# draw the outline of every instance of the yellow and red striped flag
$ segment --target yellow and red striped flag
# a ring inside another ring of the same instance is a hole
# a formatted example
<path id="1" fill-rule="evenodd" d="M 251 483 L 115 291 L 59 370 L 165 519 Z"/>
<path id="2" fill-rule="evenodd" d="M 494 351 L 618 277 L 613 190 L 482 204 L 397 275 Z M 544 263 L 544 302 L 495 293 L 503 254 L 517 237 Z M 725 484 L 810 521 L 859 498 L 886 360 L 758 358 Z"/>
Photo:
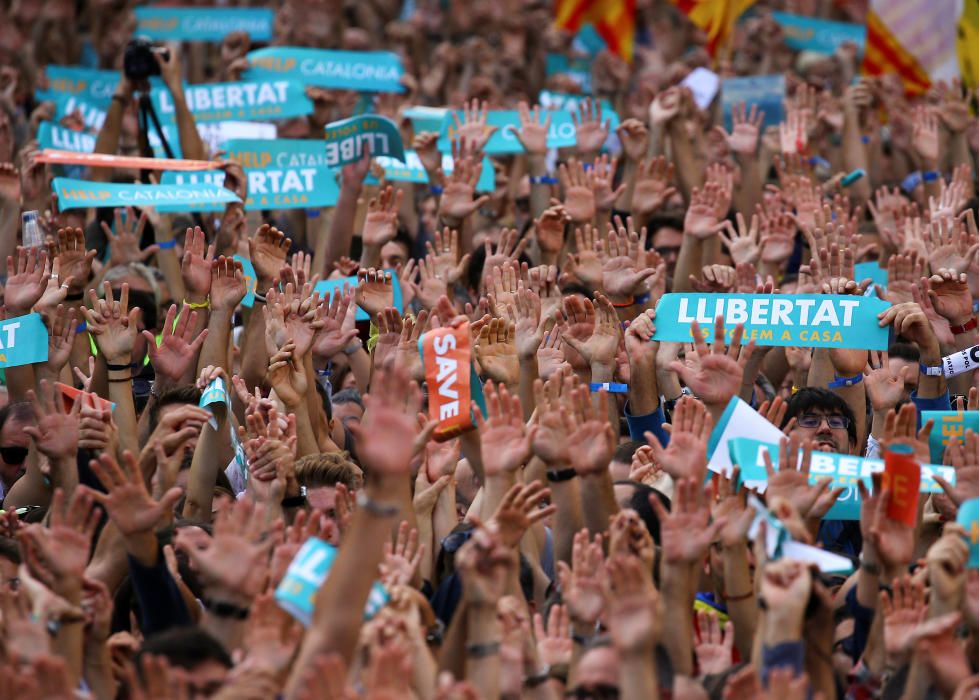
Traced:
<path id="1" fill-rule="evenodd" d="M 898 74 L 902 79 L 908 93 L 917 94 L 926 91 L 934 80 L 948 80 L 959 75 L 956 51 L 956 21 L 958 9 L 956 0 L 871 0 L 866 20 L 867 34 L 862 72 L 869 75 Z"/>
<path id="2" fill-rule="evenodd" d="M 597 32 L 607 44 L 609 50 L 628 62 L 632 61 L 635 39 L 635 30 L 636 0 L 556 0 L 555 7 L 556 25 L 575 35 L 585 24 L 592 24 Z"/>
<path id="3" fill-rule="evenodd" d="M 701 28 L 708 36 L 707 49 L 711 56 L 716 56 L 719 49 L 727 43 L 734 26 L 738 19 L 757 0 L 673 0 L 674 4 L 697 26 Z"/>

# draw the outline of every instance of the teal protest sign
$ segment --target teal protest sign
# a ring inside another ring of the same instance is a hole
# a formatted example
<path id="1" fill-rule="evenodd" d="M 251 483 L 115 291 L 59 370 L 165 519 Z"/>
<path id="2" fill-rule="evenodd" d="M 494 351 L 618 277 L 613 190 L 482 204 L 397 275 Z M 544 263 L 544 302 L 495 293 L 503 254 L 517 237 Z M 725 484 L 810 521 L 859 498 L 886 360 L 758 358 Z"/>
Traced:
<path id="1" fill-rule="evenodd" d="M 213 171 L 163 171 L 160 176 L 160 185 L 211 185 L 217 187 L 223 187 L 225 172 L 220 170 Z M 224 212 L 225 204 L 212 201 L 202 200 L 201 201 L 170 205 L 162 205 L 157 207 L 158 211 L 165 213 L 196 212 Z"/>
<path id="2" fill-rule="evenodd" d="M 875 285 L 879 285 L 885 290 L 888 282 L 888 273 L 886 268 L 881 268 L 876 260 L 867 262 L 859 263 L 855 265 L 855 278 L 859 283 L 870 278 Z"/>
<path id="3" fill-rule="evenodd" d="M 956 522 L 965 529 L 965 538 L 969 546 L 969 557 L 966 564 L 967 569 L 979 569 L 979 497 L 964 501 L 960 506 L 957 515 Z"/>
<path id="4" fill-rule="evenodd" d="M 725 127 L 729 132 L 732 128 L 732 110 L 735 104 L 745 103 L 749 111 L 754 104 L 765 114 L 761 127 L 778 126 L 784 118 L 783 102 L 786 96 L 786 88 L 784 74 L 727 78 L 721 81 L 721 94 L 722 110 Z"/>
<path id="5" fill-rule="evenodd" d="M 352 117 L 329 124 L 325 127 L 324 141 L 326 154 L 326 164 L 330 167 L 337 168 L 349 163 L 360 160 L 366 146 L 372 155 L 391 157 L 403 161 L 405 157 L 404 149 L 399 129 L 389 118 L 373 114 Z"/>
<path id="6" fill-rule="evenodd" d="M 59 121 L 63 118 L 76 113 L 80 114 L 83 124 L 89 129 L 100 130 L 104 123 L 107 113 L 105 109 L 89 102 L 81 97 L 74 95 L 59 95 L 55 101 L 55 120 Z"/>
<path id="7" fill-rule="evenodd" d="M 247 481 L 248 473 L 248 466 L 244 448 L 238 436 L 234 420 L 230 411 L 230 400 L 225 379 L 219 376 L 211 380 L 203 392 L 199 403 L 199 407 L 205 408 L 212 414 L 209 423 L 213 430 L 218 430 L 218 417 L 216 410 L 221 411 L 221 418 L 227 418 L 231 445 L 232 443 L 236 464 L 241 473 L 243 480 Z"/>
<path id="8" fill-rule="evenodd" d="M 233 259 L 242 264 L 246 287 L 246 294 L 241 303 L 244 306 L 250 308 L 254 305 L 257 280 L 257 274 L 253 265 L 249 259 L 243 256 L 236 254 Z"/>
<path id="9" fill-rule="evenodd" d="M 886 350 L 888 346 L 888 329 L 879 327 L 877 315 L 890 307 L 889 303 L 871 297 L 809 294 L 796 295 L 674 293 L 664 295 L 657 304 L 655 341 L 692 342 L 691 323 L 697 321 L 705 338 L 712 338 L 714 321 L 717 316 L 723 316 L 726 334 L 729 339 L 737 324 L 744 324 L 743 343 L 754 340 L 756 345 L 822 347 Z"/>
<path id="10" fill-rule="evenodd" d="M 266 42 L 272 39 L 274 13 L 273 9 L 257 8 L 230 8 L 208 7 L 203 8 L 181 7 L 136 7 L 134 11 L 137 22 L 136 35 L 155 40 L 220 42 L 228 34 L 238 31 L 248 33 L 254 42 Z"/>
<path id="11" fill-rule="evenodd" d="M 979 411 L 921 411 L 922 424 L 934 419 L 934 425 L 929 438 L 929 447 L 931 460 L 936 463 L 943 463 L 945 449 L 951 441 L 964 442 L 965 431 L 969 429 L 979 434 Z"/>
<path id="12" fill-rule="evenodd" d="M 98 107 L 107 107 L 120 79 L 120 73 L 116 71 L 84 68 L 72 66 L 47 65 L 44 70 L 48 88 L 37 93 L 38 100 L 55 100 L 62 95 L 74 95 Z"/>
<path id="13" fill-rule="evenodd" d="M 314 286 L 314 292 L 318 292 L 322 298 L 331 299 L 335 292 L 342 293 L 345 285 L 352 290 L 357 288 L 358 278 L 354 276 L 336 279 L 322 280 Z M 397 272 L 391 269 L 384 270 L 392 275 L 393 305 L 400 312 L 404 312 L 403 296 Z M 356 314 L 357 321 L 371 320 L 367 312 L 357 305 Z"/>
<path id="14" fill-rule="evenodd" d="M 152 206 L 185 204 L 206 201 L 219 203 L 240 202 L 239 198 L 229 190 L 207 184 L 165 185 L 124 184 L 95 182 L 66 178 L 54 178 L 53 187 L 61 210 L 94 207 Z"/>
<path id="15" fill-rule="evenodd" d="M 40 314 L 33 313 L 23 316 L 9 318 L 0 322 L 0 368 L 14 367 L 39 362 L 45 362 L 48 358 L 48 333 Z"/>
<path id="16" fill-rule="evenodd" d="M 772 17 L 781 27 L 785 43 L 789 48 L 799 51 L 808 51 L 830 55 L 834 54 L 841 45 L 848 42 L 856 45 L 859 55 L 863 54 L 866 41 L 866 26 L 861 24 L 831 21 L 781 12 L 771 12 Z"/>
<path id="17" fill-rule="evenodd" d="M 301 84 L 292 80 L 280 79 L 276 80 L 261 80 L 231 83 L 216 83 L 185 86 L 185 96 L 188 107 L 197 122 L 212 122 L 234 120 L 248 121 L 253 120 L 262 121 L 308 115 L 313 111 L 312 101 L 307 97 Z M 153 104 L 161 119 L 174 120 L 176 111 L 170 92 L 166 89 L 151 90 Z"/>
<path id="18" fill-rule="evenodd" d="M 575 112 L 584 102 L 587 97 L 586 95 L 570 94 L 543 90 L 539 93 L 538 102 L 544 109 L 561 110 L 571 112 Z M 615 120 L 618 121 L 618 117 L 610 101 L 604 98 L 597 101 L 601 106 L 603 115 L 614 115 Z"/>
<path id="19" fill-rule="evenodd" d="M 513 131 L 520 128 L 519 112 L 515 111 L 500 111 L 494 110 L 487 113 L 487 125 L 498 127 L 486 144 L 483 152 L 489 155 L 523 153 L 524 150 Z M 549 112 L 551 123 L 546 142 L 549 148 L 573 147 L 576 143 L 576 131 L 570 112 L 560 111 Z M 450 153 L 452 141 L 456 134 L 456 122 L 451 112 L 444 117 L 440 130 L 438 145 L 439 150 L 444 153 Z M 603 113 L 603 120 L 608 118 L 612 130 L 619 123 L 616 113 L 607 114 Z M 461 122 L 463 112 L 455 112 Z M 549 115 L 542 115 L 542 120 Z"/>
<path id="20" fill-rule="evenodd" d="M 326 166 L 326 155 L 321 140 L 282 139 L 268 140 L 246 139 L 234 139 L 226 143 L 228 157 L 241 165 L 248 176 L 248 197 L 245 208 L 275 209 L 328 207 L 335 205 L 339 194 L 335 171 Z"/>
<path id="21" fill-rule="evenodd" d="M 406 151 L 403 160 L 383 156 L 375 158 L 376 162 L 383 167 L 385 179 L 389 181 L 410 182 L 420 184 L 428 184 L 428 175 L 415 151 Z M 475 188 L 477 192 L 492 192 L 495 188 L 495 170 L 490 159 L 484 156 L 480 176 Z M 451 155 L 442 153 L 442 170 L 445 175 L 450 175 L 454 169 L 454 162 Z M 368 182 L 377 182 L 369 174 Z"/>
<path id="22" fill-rule="evenodd" d="M 80 153 L 90 153 L 94 152 L 96 136 L 89 133 L 68 129 L 51 122 L 45 121 L 39 125 L 37 135 L 39 146 L 43 149 L 55 149 Z"/>
<path id="23" fill-rule="evenodd" d="M 810 483 L 814 483 L 825 477 L 831 477 L 831 488 L 839 487 L 845 489 L 836 505 L 827 515 L 826 519 L 859 519 L 859 498 L 858 481 L 863 481 L 867 488 L 871 488 L 871 474 L 884 471 L 884 461 L 880 459 L 870 459 L 835 453 L 813 452 L 810 464 Z M 763 454 L 767 451 L 774 467 L 778 468 L 778 445 L 749 438 L 740 437 L 730 440 L 728 444 L 732 462 L 740 466 L 740 480 L 750 487 L 763 487 L 767 480 Z M 942 488 L 933 477 L 938 474 L 954 485 L 955 477 L 955 468 L 933 464 L 922 464 L 921 469 L 921 479 L 920 492 L 925 493 L 942 493 Z"/>
<path id="24" fill-rule="evenodd" d="M 336 560 L 337 550 L 334 546 L 315 537 L 310 537 L 302 546 L 289 566 L 275 592 L 275 600 L 280 607 L 308 627 L 312 621 L 315 595 L 326 579 Z M 387 603 L 389 599 L 387 591 L 379 581 L 374 581 L 364 609 L 364 619 L 368 620 L 375 616 Z"/>
<path id="25" fill-rule="evenodd" d="M 291 78 L 304 84 L 336 89 L 346 89 L 362 92 L 393 92 L 402 93 L 404 89 L 400 81 L 404 73 L 400 59 L 395 53 L 379 51 L 345 51 L 290 47 L 269 47 L 250 52 L 247 57 L 251 67 L 246 74 L 247 79 L 272 79 Z"/>
<path id="26" fill-rule="evenodd" d="M 263 169 L 243 168 L 248 181 L 248 195 L 243 207 L 247 210 L 313 208 L 333 206 L 340 194 L 333 171 L 322 167 L 288 167 Z M 222 186 L 224 179 L 224 171 L 166 172 L 164 181 L 169 184 L 199 186 L 203 184 Z M 208 212 L 223 211 L 225 204 L 212 200 L 183 201 L 173 206 L 160 207 L 160 211 L 195 211 Z"/>
<path id="27" fill-rule="evenodd" d="M 413 129 L 416 134 L 424 132 L 439 132 L 444 118 L 449 111 L 445 108 L 422 106 L 413 106 L 402 111 L 402 116 L 408 119 L 412 122 Z"/>

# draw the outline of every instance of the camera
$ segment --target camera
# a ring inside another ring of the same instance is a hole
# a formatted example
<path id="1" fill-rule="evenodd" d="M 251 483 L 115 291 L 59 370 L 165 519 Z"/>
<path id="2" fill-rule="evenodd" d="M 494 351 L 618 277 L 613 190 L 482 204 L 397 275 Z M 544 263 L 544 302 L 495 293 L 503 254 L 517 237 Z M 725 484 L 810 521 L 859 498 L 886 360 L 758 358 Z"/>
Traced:
<path id="1" fill-rule="evenodd" d="M 160 67 L 154 56 L 154 52 L 161 51 L 165 59 L 169 57 L 169 51 L 144 38 L 134 38 L 127 45 L 124 52 L 124 63 L 123 70 L 126 78 L 132 81 L 143 81 L 152 76 L 157 76 L 161 74 Z"/>

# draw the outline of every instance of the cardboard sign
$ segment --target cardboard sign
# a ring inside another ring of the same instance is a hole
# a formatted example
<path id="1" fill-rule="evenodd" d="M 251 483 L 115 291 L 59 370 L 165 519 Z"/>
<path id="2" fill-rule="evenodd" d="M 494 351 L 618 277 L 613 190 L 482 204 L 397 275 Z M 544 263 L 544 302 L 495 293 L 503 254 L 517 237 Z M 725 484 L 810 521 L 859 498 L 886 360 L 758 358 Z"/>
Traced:
<path id="1" fill-rule="evenodd" d="M 332 299 L 332 295 L 337 292 L 342 293 L 345 285 L 355 290 L 359 279 L 355 276 L 336 279 L 320 280 L 314 287 L 314 291 L 320 294 L 324 298 Z M 386 268 L 385 272 L 390 273 L 392 278 L 393 294 L 393 305 L 400 313 L 404 313 L 403 297 L 400 283 L 396 270 Z M 366 311 L 357 305 L 355 317 L 357 321 L 363 321 L 372 320 Z"/>
<path id="2" fill-rule="evenodd" d="M 307 115 L 313 112 L 313 102 L 306 96 L 303 86 L 295 81 L 284 79 L 190 85 L 185 87 L 186 103 L 196 122 L 213 122 L 233 120 L 250 121 L 267 121 Z M 151 91 L 151 100 L 161 120 L 175 118 L 176 110 L 169 89 L 156 89 Z"/>
<path id="3" fill-rule="evenodd" d="M 243 256 L 236 254 L 232 258 L 241 264 L 246 285 L 246 294 L 240 305 L 250 308 L 254 305 L 257 282 L 257 274 L 253 265 L 249 259 Z"/>
<path id="4" fill-rule="evenodd" d="M 761 524 L 765 523 L 765 548 L 767 559 L 776 560 L 784 557 L 807 563 L 815 564 L 821 572 L 846 575 L 853 571 L 853 563 L 851 559 L 828 551 L 793 540 L 784 526 L 753 493 L 748 495 L 748 506 L 756 511 L 756 515 L 749 528 L 748 534 L 749 540 L 755 540 L 759 534 Z"/>
<path id="5" fill-rule="evenodd" d="M 247 33 L 254 42 L 269 42 L 273 35 L 274 10 L 265 8 L 181 7 L 134 7 L 137 23 L 135 35 L 155 40 L 178 41 L 221 42 L 227 34 L 240 31 Z"/>
<path id="6" fill-rule="evenodd" d="M 707 110 L 719 91 L 720 79 L 717 74 L 703 67 L 696 67 L 680 84 L 690 89 L 696 105 L 703 110 Z"/>
<path id="7" fill-rule="evenodd" d="M 912 527 L 916 524 L 921 480 L 921 467 L 915 459 L 912 448 L 900 444 L 884 451 L 884 468 L 882 488 L 891 492 L 891 496 L 886 513 L 888 518 Z"/>
<path id="8" fill-rule="evenodd" d="M 405 155 L 401 135 L 397 126 L 389 119 L 380 115 L 368 114 L 334 122 L 326 126 L 324 139 L 326 154 L 326 164 L 330 167 L 336 168 L 362 159 L 365 147 L 369 147 L 369 151 L 372 156 L 386 156 L 404 161 Z"/>
<path id="9" fill-rule="evenodd" d="M 929 438 L 929 447 L 931 462 L 941 464 L 944 459 L 945 448 L 953 441 L 963 442 L 966 430 L 970 429 L 974 432 L 979 433 L 979 411 L 921 411 L 922 424 L 933 419 L 934 427 Z"/>
<path id="10" fill-rule="evenodd" d="M 774 444 L 778 443 L 784 435 L 779 428 L 771 423 L 740 398 L 734 395 L 715 426 L 709 438 L 707 453 L 709 470 L 715 473 L 729 474 L 733 463 L 730 456 L 729 442 L 737 438 L 751 438 Z"/>
<path id="11" fill-rule="evenodd" d="M 248 181 L 248 192 L 244 207 L 248 211 L 259 209 L 302 209 L 334 206 L 339 195 L 335 174 L 332 170 L 320 167 L 296 168 L 279 168 L 259 169 L 243 168 Z M 191 186 L 203 183 L 224 183 L 224 171 L 205 171 L 205 172 L 174 174 L 168 175 L 167 181 Z M 223 211 L 223 204 L 218 208 L 213 200 L 199 199 L 164 208 L 160 211 Z"/>
<path id="12" fill-rule="evenodd" d="M 63 118 L 76 112 L 80 113 L 85 126 L 96 131 L 101 130 L 108 112 L 101 107 L 93 104 L 76 95 L 59 95 L 55 101 L 55 122 L 59 121 Z"/>
<path id="13" fill-rule="evenodd" d="M 419 350 L 423 360 L 428 394 L 429 414 L 431 419 L 439 422 L 432 436 L 441 443 L 476 427 L 470 406 L 476 391 L 481 395 L 479 380 L 473 369 L 469 324 L 463 323 L 455 327 L 444 327 L 427 332 L 418 340 Z"/>
<path id="14" fill-rule="evenodd" d="M 98 107 L 107 108 L 118 84 L 121 75 L 118 71 L 95 69 L 71 66 L 47 65 L 43 71 L 48 85 L 47 89 L 38 91 L 37 100 L 56 100 L 63 95 L 74 95 Z"/>
<path id="15" fill-rule="evenodd" d="M 55 382 L 55 386 L 61 393 L 64 407 L 66 412 L 70 412 L 77 397 L 81 397 L 82 406 L 98 407 L 103 411 L 114 411 L 116 404 L 92 392 L 86 392 L 72 386 L 59 382 Z"/>
<path id="16" fill-rule="evenodd" d="M 545 72 L 546 78 L 561 74 L 566 75 L 576 82 L 584 93 L 591 94 L 591 78 L 592 62 L 590 58 L 578 58 L 570 59 L 563 54 L 548 52 L 545 57 Z"/>
<path id="17" fill-rule="evenodd" d="M 965 530 L 965 538 L 969 546 L 969 556 L 966 567 L 970 569 L 979 568 L 979 497 L 963 502 L 959 507 L 956 520 Z"/>
<path id="18" fill-rule="evenodd" d="M 857 47 L 859 56 L 863 55 L 866 39 L 866 25 L 825 20 L 782 12 L 771 12 L 772 18 L 781 26 L 785 43 L 789 47 L 798 51 L 808 51 L 833 55 L 842 44 L 849 42 Z"/>
<path id="19" fill-rule="evenodd" d="M 230 398 L 225 380 L 219 376 L 212 380 L 204 390 L 199 403 L 199 407 L 205 408 L 212 414 L 208 424 L 216 431 L 218 427 L 218 416 L 228 419 L 228 425 L 230 441 L 234 451 L 234 459 L 243 479 L 247 484 L 248 472 L 248 464 L 243 445 L 241 444 L 231 412 Z"/>
<path id="20" fill-rule="evenodd" d="M 663 296 L 657 304 L 655 341 L 692 342 L 691 323 L 696 320 L 705 338 L 713 338 L 715 316 L 724 316 L 726 338 L 730 338 L 736 325 L 744 324 L 743 344 L 753 339 L 757 345 L 853 348 L 886 350 L 888 346 L 888 328 L 879 326 L 877 315 L 889 307 L 889 303 L 873 298 L 848 295 L 789 294 L 733 294 L 671 293 Z"/>
<path id="21" fill-rule="evenodd" d="M 513 130 L 520 128 L 520 120 L 518 111 L 510 111 L 490 110 L 487 115 L 487 125 L 498 127 L 486 144 L 483 152 L 488 155 L 523 153 L 524 151 Z M 547 147 L 552 148 L 570 147 L 576 145 L 576 131 L 570 112 L 553 111 L 541 116 L 541 123 L 550 115 L 551 123 L 547 138 Z M 447 113 L 443 120 L 438 141 L 438 149 L 444 153 L 451 153 L 452 141 L 456 134 L 456 123 L 452 113 Z M 602 118 L 610 120 L 610 133 L 618 126 L 618 118 L 614 112 L 607 114 L 603 111 Z M 456 114 L 461 122 L 463 114 L 460 110 Z"/>
<path id="22" fill-rule="evenodd" d="M 84 153 L 77 153 L 52 149 L 46 149 L 39 154 L 38 158 L 39 162 L 94 167 L 184 171 L 196 171 L 213 169 L 216 165 L 210 161 L 124 156 L 106 154 Z"/>
<path id="23" fill-rule="evenodd" d="M 415 151 L 406 151 L 403 160 L 382 156 L 373 159 L 384 169 L 384 176 L 386 180 L 394 182 L 398 181 L 422 184 L 428 184 L 428 175 Z M 492 192 L 495 188 L 495 170 L 490 159 L 484 156 L 480 176 L 475 188 L 476 192 Z M 442 171 L 447 176 L 454 172 L 454 162 L 452 156 L 448 154 L 442 154 Z M 371 174 L 366 181 L 371 184 L 377 183 Z"/>
<path id="24" fill-rule="evenodd" d="M 867 261 L 869 262 L 857 263 L 855 266 L 855 280 L 859 283 L 868 278 L 872 280 L 874 284 L 879 285 L 884 289 L 887 289 L 888 279 L 888 273 L 886 268 L 881 268 L 876 261 Z"/>
<path id="25" fill-rule="evenodd" d="M 307 627 L 312 623 L 315 595 L 326 580 L 337 556 L 337 548 L 317 538 L 310 538 L 303 545 L 289 566 L 275 593 L 275 597 L 277 604 Z M 387 592 L 379 581 L 375 581 L 370 592 L 364 612 L 364 619 L 369 620 L 380 611 L 389 600 Z"/>
<path id="26" fill-rule="evenodd" d="M 0 368 L 12 367 L 47 361 L 48 357 L 48 332 L 39 313 L 32 313 L 27 315 L 7 319 L 0 322 Z"/>
<path id="27" fill-rule="evenodd" d="M 361 92 L 405 92 L 400 80 L 405 73 L 400 58 L 394 52 L 376 51 L 347 51 L 289 47 L 269 47 L 249 52 L 247 57 L 251 67 L 246 73 L 246 79 L 273 79 L 290 78 L 303 84 L 336 89 L 346 89 Z"/>
<path id="28" fill-rule="evenodd" d="M 92 182 L 65 178 L 54 178 L 53 188 L 58 198 L 59 208 L 63 211 L 71 209 L 96 207 L 156 206 L 170 204 L 187 204 L 200 201 L 219 203 L 240 202 L 239 198 L 229 190 L 211 185 L 153 185 Z"/>
<path id="29" fill-rule="evenodd" d="M 44 121 L 39 124 L 37 135 L 38 143 L 41 149 L 53 149 L 78 153 L 90 153 L 94 151 L 96 140 L 96 135 L 90 133 L 68 129 L 52 122 Z"/>

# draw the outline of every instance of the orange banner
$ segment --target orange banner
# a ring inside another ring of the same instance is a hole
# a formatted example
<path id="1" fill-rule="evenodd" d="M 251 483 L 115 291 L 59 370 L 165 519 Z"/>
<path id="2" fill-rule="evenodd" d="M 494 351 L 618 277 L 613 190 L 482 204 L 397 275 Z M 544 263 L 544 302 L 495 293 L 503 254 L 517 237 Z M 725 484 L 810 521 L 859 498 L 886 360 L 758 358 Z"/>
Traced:
<path id="1" fill-rule="evenodd" d="M 82 406 L 97 407 L 104 411 L 110 411 L 114 410 L 114 403 L 103 398 L 92 392 L 85 392 L 72 386 L 56 381 L 55 386 L 60 390 L 66 411 L 70 412 L 77 397 L 81 395 Z"/>
<path id="2" fill-rule="evenodd" d="M 218 167 L 217 163 L 209 161 L 110 155 L 112 154 L 81 153 L 51 149 L 44 149 L 36 159 L 40 162 L 55 164 L 78 165 L 92 167 L 179 171 L 193 171 L 212 170 Z"/>
<path id="3" fill-rule="evenodd" d="M 437 441 L 446 441 L 474 427 L 471 410 L 472 390 L 471 382 L 475 381 L 471 367 L 470 329 L 467 322 L 454 327 L 446 327 L 426 332 L 419 341 L 424 363 L 430 418 L 439 422 L 432 437 Z"/>
<path id="4" fill-rule="evenodd" d="M 885 467 L 882 482 L 882 489 L 891 491 L 891 496 L 886 513 L 888 518 L 912 527 L 916 525 L 921 476 L 921 468 L 910 449 L 901 444 L 885 451 L 884 456 Z"/>

